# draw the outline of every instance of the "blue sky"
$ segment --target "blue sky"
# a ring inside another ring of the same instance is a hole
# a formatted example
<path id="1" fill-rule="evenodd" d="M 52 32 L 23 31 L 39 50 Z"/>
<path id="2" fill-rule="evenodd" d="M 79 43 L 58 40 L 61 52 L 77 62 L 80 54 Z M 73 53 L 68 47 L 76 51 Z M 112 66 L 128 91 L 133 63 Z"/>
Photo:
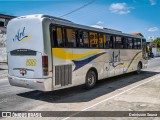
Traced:
<path id="1" fill-rule="evenodd" d="M 95 0 L 93 3 L 86 7 L 80 10 L 69 15 L 62 17 L 64 18 L 72 21 L 79 24 L 82 24 L 90 26 L 102 26 L 104 27 L 116 29 L 126 33 L 136 32 L 140 32 L 147 38 L 151 36 L 158 37 L 160 37 L 160 13 L 159 15 L 160 7 L 160 0 Z M 47 1 L 39 0 L 27 0 L 29 1 L 20 0 L 14 1 L 16 0 L 0 0 L 0 13 L 2 14 L 6 14 L 18 16 L 32 14 L 46 14 L 59 17 L 88 3 L 93 0 L 45 0 Z"/>

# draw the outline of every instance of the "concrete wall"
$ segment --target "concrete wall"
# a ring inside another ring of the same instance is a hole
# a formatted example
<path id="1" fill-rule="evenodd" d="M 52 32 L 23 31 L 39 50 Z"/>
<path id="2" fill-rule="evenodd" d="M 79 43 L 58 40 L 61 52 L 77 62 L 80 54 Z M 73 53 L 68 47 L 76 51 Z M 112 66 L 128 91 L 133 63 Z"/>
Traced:
<path id="1" fill-rule="evenodd" d="M 7 56 L 6 47 L 2 47 L 4 48 L 0 48 L 0 62 L 7 62 Z"/>
<path id="2" fill-rule="evenodd" d="M 160 57 L 160 53 L 157 48 L 152 48 L 152 51 L 154 55 L 154 57 Z"/>
<path id="3" fill-rule="evenodd" d="M 6 28 L 2 28 L 1 26 L 0 31 L 0 62 L 7 62 L 7 58 L 6 47 Z"/>
<path id="4" fill-rule="evenodd" d="M 160 57 L 160 52 L 156 52 L 157 53 L 153 56 L 157 57 Z"/>

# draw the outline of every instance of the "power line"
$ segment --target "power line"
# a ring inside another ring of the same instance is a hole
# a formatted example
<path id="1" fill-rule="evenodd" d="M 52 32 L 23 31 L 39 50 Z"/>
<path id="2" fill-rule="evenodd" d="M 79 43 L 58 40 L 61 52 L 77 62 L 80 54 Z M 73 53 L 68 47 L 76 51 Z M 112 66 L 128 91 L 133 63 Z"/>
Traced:
<path id="1" fill-rule="evenodd" d="M 63 17 L 73 13 L 81 9 L 82 9 L 96 1 L 97 0 L 93 0 L 88 3 L 72 11 L 65 14 L 59 17 Z"/>

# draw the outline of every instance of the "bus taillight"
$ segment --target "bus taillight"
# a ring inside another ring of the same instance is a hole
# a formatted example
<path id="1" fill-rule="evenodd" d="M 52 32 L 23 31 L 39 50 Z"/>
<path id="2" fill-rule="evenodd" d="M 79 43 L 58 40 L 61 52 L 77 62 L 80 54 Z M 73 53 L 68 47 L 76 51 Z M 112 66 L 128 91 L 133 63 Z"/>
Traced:
<path id="1" fill-rule="evenodd" d="M 48 56 L 42 56 L 42 63 L 43 71 L 43 75 L 46 76 L 48 75 Z"/>

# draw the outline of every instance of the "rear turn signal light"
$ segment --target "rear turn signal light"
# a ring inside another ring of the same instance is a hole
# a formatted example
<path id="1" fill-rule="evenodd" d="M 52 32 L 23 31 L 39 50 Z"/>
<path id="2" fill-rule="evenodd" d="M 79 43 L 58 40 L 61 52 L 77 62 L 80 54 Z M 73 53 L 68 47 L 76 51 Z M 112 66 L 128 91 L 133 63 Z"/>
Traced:
<path id="1" fill-rule="evenodd" d="M 46 76 L 48 75 L 48 56 L 42 56 L 42 65 L 43 71 L 43 75 Z"/>

